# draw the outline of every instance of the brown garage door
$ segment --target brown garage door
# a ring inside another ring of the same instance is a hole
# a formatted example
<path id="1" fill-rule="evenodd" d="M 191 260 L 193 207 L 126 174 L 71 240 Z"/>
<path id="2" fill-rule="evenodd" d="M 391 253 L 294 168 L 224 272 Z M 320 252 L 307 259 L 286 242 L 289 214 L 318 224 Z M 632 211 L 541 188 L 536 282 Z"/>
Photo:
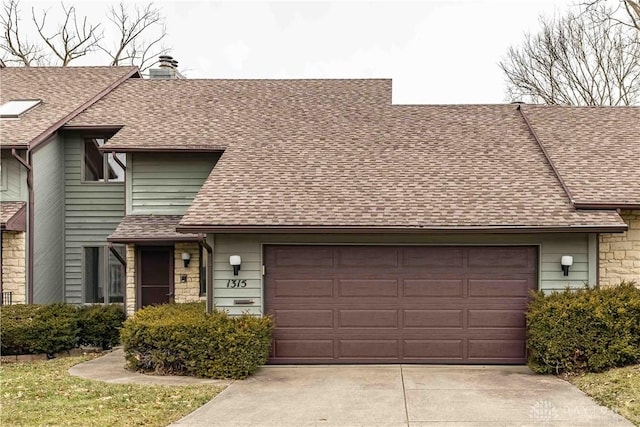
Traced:
<path id="1" fill-rule="evenodd" d="M 473 363 L 525 363 L 525 310 L 529 289 L 535 289 L 537 282 L 537 251 L 534 247 L 317 246 L 265 246 L 266 271 L 265 288 L 267 312 L 276 318 L 270 363 Z"/>

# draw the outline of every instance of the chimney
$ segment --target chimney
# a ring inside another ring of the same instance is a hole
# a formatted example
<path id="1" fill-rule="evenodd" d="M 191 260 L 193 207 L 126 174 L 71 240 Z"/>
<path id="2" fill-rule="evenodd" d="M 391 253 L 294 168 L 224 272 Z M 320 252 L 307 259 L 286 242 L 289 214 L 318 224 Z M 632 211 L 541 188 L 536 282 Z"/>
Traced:
<path id="1" fill-rule="evenodd" d="M 149 69 L 149 79 L 182 79 L 186 78 L 177 70 L 178 65 L 178 61 L 171 56 L 167 55 L 159 55 L 158 68 L 153 68 Z"/>

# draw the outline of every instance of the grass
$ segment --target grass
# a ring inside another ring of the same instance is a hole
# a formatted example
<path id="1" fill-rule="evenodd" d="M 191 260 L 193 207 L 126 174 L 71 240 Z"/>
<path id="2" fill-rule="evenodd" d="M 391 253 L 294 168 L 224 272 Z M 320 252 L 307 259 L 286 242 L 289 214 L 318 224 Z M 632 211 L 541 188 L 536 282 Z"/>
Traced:
<path id="1" fill-rule="evenodd" d="M 183 417 L 208 401 L 221 391 L 221 387 L 210 385 L 184 386 L 179 387 L 120 384 L 112 384 L 73 377 L 67 373 L 69 367 L 92 358 L 87 356 L 54 359 L 49 361 L 3 364 L 0 368 L 0 426 L 165 426 Z"/>
<path id="2" fill-rule="evenodd" d="M 640 426 L 640 364 L 621 368 L 612 369 L 601 373 L 591 373 L 578 376 L 567 377 L 568 380 L 599 403 L 617 412 L 629 420 L 637 426 Z"/>

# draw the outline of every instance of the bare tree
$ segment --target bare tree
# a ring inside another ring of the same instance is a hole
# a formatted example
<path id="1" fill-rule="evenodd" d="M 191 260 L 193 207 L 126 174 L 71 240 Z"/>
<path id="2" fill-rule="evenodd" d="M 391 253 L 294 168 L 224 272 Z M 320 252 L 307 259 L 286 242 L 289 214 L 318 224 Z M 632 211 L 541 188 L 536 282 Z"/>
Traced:
<path id="1" fill-rule="evenodd" d="M 536 103 L 582 105 L 630 105 L 640 102 L 640 33 L 625 26 L 619 25 L 612 19 L 603 20 L 592 10 L 582 8 L 576 13 L 570 13 L 563 17 L 551 19 L 541 18 L 542 30 L 536 34 L 526 34 L 524 42 L 518 47 L 510 47 L 504 60 L 499 64 L 505 74 L 507 82 L 507 96 L 512 100 L 522 100 Z"/>
<path id="2" fill-rule="evenodd" d="M 610 19 L 617 23 L 634 29 L 640 31 L 640 0 L 589 0 L 582 3 L 584 9 L 591 12 L 595 12 L 595 16 L 599 17 L 602 20 Z"/>
<path id="3" fill-rule="evenodd" d="M 110 7 L 106 14 L 105 24 L 90 22 L 87 16 L 79 17 L 74 6 L 67 6 L 61 2 L 60 10 L 62 17 L 57 25 L 49 18 L 50 10 L 37 10 L 32 7 L 30 23 L 34 29 L 31 39 L 29 30 L 23 28 L 18 0 L 5 0 L 3 4 L 2 15 L 0 19 L 3 31 L 0 37 L 0 50 L 5 63 L 27 66 L 42 65 L 59 65 L 66 66 L 78 58 L 89 55 L 102 57 L 101 62 L 106 62 L 110 65 L 136 65 L 145 70 L 152 65 L 157 57 L 169 51 L 163 44 L 167 34 L 165 21 L 159 9 L 150 3 L 143 7 L 126 5 L 123 1 L 116 7 Z"/>

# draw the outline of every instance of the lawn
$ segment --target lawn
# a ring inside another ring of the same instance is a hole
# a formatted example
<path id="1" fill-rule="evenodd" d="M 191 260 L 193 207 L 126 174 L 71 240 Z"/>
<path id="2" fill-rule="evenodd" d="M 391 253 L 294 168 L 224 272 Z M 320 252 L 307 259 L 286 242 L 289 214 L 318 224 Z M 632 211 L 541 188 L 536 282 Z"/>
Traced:
<path id="1" fill-rule="evenodd" d="M 82 379 L 68 375 L 67 371 L 71 366 L 90 359 L 86 356 L 55 359 L 48 361 L 24 363 L 8 363 L 0 366 L 0 425 L 9 426 L 165 426 L 183 417 L 208 401 L 221 391 L 222 387 L 210 385 L 184 386 L 176 387 L 120 384 L 113 384 Z"/>
<path id="2" fill-rule="evenodd" d="M 614 410 L 629 420 L 637 426 L 640 426 L 640 364 L 622 368 L 612 369 L 608 371 L 600 373 L 592 373 L 566 378 L 573 384 L 587 394 L 594 398 L 597 402 Z"/>

